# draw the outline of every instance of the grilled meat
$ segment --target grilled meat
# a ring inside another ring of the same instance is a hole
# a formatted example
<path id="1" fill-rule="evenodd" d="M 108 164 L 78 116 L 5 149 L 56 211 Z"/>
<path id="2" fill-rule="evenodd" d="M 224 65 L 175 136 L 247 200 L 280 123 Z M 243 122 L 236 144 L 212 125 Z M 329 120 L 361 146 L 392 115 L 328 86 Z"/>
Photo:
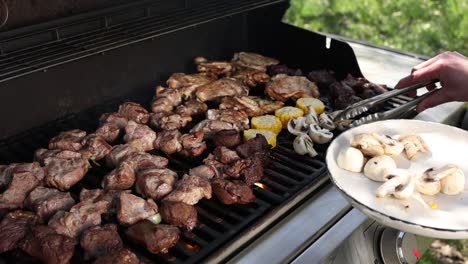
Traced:
<path id="1" fill-rule="evenodd" d="M 87 161 L 81 158 L 68 159 L 64 159 L 49 157 L 44 160 L 45 183 L 47 186 L 54 187 L 62 191 L 67 190 L 82 179 L 85 175 L 89 169 L 89 165 Z"/>
<path id="2" fill-rule="evenodd" d="M 203 131 L 205 140 L 207 138 L 211 138 L 218 132 L 224 130 L 231 130 L 233 129 L 238 131 L 238 129 L 232 124 L 227 122 L 216 120 L 209 120 L 205 119 L 194 126 L 190 131 L 192 133 L 200 131 Z"/>
<path id="3" fill-rule="evenodd" d="M 238 131 L 234 129 L 230 130 L 223 130 L 219 131 L 214 135 L 212 139 L 214 144 L 217 146 L 224 146 L 230 148 L 235 147 L 240 144 L 242 139 L 241 138 L 239 131 Z"/>
<path id="4" fill-rule="evenodd" d="M 154 128 L 158 130 L 170 130 L 179 129 L 185 127 L 188 123 L 192 121 L 192 117 L 186 114 L 182 114 L 169 112 L 159 112 L 157 113 L 152 113 L 150 119 L 150 125 Z"/>
<path id="5" fill-rule="evenodd" d="M 225 204 L 246 204 L 250 203 L 255 202 L 255 197 L 251 188 L 245 183 L 241 181 L 231 181 L 219 178 L 215 178 L 212 183 L 213 192 L 220 201 Z"/>
<path id="6" fill-rule="evenodd" d="M 296 99 L 303 97 L 312 97 L 319 98 L 320 94 L 317 86 L 306 78 L 301 76 L 289 76 L 282 74 L 273 77 L 266 85 L 265 92 L 272 98 L 281 101 L 285 101 L 289 99 L 289 98 Z"/>
<path id="7" fill-rule="evenodd" d="M 242 160 L 238 160 L 229 166 L 227 166 L 223 167 L 223 172 L 228 176 L 232 178 L 240 178 L 242 173 L 246 168 L 249 164 L 248 160 L 246 159 L 240 159 Z"/>
<path id="8" fill-rule="evenodd" d="M 281 65 L 271 65 L 267 67 L 268 74 L 271 76 L 274 76 L 280 74 L 285 74 L 291 76 L 302 76 L 303 74 L 301 70 L 299 69 L 293 69 L 283 64 Z"/>
<path id="9" fill-rule="evenodd" d="M 0 223 L 0 254 L 10 250 L 14 249 L 18 246 L 18 242 L 24 238 L 28 232 L 30 227 L 37 224 L 39 220 L 37 216 L 30 212 L 17 210 L 9 213 L 4 217 Z"/>
<path id="10" fill-rule="evenodd" d="M 340 96 L 335 99 L 334 102 L 335 109 L 339 110 L 344 109 L 349 106 L 362 100 L 363 99 L 357 96 L 353 95 L 351 96 Z"/>
<path id="11" fill-rule="evenodd" d="M 231 75 L 230 77 L 237 80 L 243 84 L 251 88 L 267 82 L 270 80 L 270 76 L 263 71 L 259 70 L 251 69 L 246 69 L 244 70 L 238 71 Z"/>
<path id="12" fill-rule="evenodd" d="M 44 166 L 44 160 L 49 157 L 59 158 L 64 159 L 68 159 L 81 158 L 82 156 L 83 155 L 78 152 L 66 150 L 62 150 L 58 149 L 50 150 L 42 148 L 41 148 L 37 150 L 36 151 L 34 155 L 34 160 L 40 162 L 42 166 L 43 164 Z"/>
<path id="13" fill-rule="evenodd" d="M 124 117 L 128 120 L 132 120 L 136 122 L 141 124 L 145 124 L 148 122 L 149 118 L 149 114 L 147 110 L 139 104 L 138 103 L 130 102 L 125 102 L 119 106 L 118 113 Z"/>
<path id="14" fill-rule="evenodd" d="M 182 179 L 175 183 L 175 189 L 163 199 L 163 201 L 182 202 L 191 205 L 198 203 L 198 201 L 204 198 L 210 199 L 212 191 L 210 183 L 204 178 L 196 176 L 184 175 Z"/>
<path id="15" fill-rule="evenodd" d="M 261 98 L 256 96 L 234 96 L 232 97 L 224 97 L 219 107 L 221 109 L 229 109 L 240 110 L 246 113 L 249 117 L 258 116 L 268 113 L 271 113 L 280 108 L 285 104 L 280 101 L 274 101 L 266 99 Z"/>
<path id="16" fill-rule="evenodd" d="M 126 225 L 131 225 L 140 221 L 146 219 L 155 215 L 158 213 L 158 208 L 155 202 L 151 199 L 145 200 L 139 197 L 129 193 L 122 192 L 120 195 L 117 206 L 117 217 L 120 223 Z"/>
<path id="17" fill-rule="evenodd" d="M 91 134 L 89 135 L 83 139 L 83 146 L 80 152 L 83 158 L 83 159 L 88 160 L 96 160 L 94 161 L 100 160 L 106 156 L 112 150 L 112 146 L 107 143 L 104 137 L 95 134 Z"/>
<path id="18" fill-rule="evenodd" d="M 58 234 L 50 227 L 40 225 L 38 226 L 32 227 L 32 229 L 20 244 L 19 247 L 25 252 L 38 259 L 43 263 L 58 264 L 68 264 L 73 256 L 76 243 L 75 239 L 62 235 Z"/>
<path id="19" fill-rule="evenodd" d="M 323 70 L 318 70 L 314 71 L 311 71 L 307 76 L 309 80 L 317 84 L 320 88 L 324 89 L 328 89 L 330 85 L 336 81 L 333 71 Z"/>
<path id="20" fill-rule="evenodd" d="M 222 146 L 218 147 L 216 147 L 213 152 L 214 155 L 216 160 L 217 160 L 224 164 L 229 164 L 236 161 L 240 159 L 240 158 L 236 152 L 236 151 L 231 150 L 226 147 Z"/>
<path id="21" fill-rule="evenodd" d="M 335 82 L 331 84 L 329 88 L 330 92 L 330 97 L 333 99 L 335 99 L 341 96 L 342 97 L 349 97 L 354 96 L 356 95 L 355 91 L 351 87 L 346 84 L 345 84 L 342 82 Z"/>
<path id="22" fill-rule="evenodd" d="M 124 248 L 120 248 L 122 249 L 112 251 L 112 253 L 99 258 L 94 261 L 94 264 L 138 264 L 143 263 L 145 262 L 140 262 L 137 256 L 133 252 L 128 249 Z"/>
<path id="23" fill-rule="evenodd" d="M 249 120 L 248 115 L 244 112 L 240 110 L 228 109 L 224 109 L 220 110 L 216 109 L 209 109 L 207 112 L 206 116 L 208 120 L 216 120 L 226 122 L 233 124 L 236 129 L 239 130 L 248 129 L 249 127 Z"/>
<path id="24" fill-rule="evenodd" d="M 107 123 L 111 123 L 118 127 L 120 129 L 124 129 L 129 119 L 120 113 L 116 112 L 108 112 L 110 113 L 105 113 L 100 116 L 99 121 L 101 125 Z"/>
<path id="25" fill-rule="evenodd" d="M 252 156 L 256 153 L 261 153 L 267 151 L 269 148 L 268 144 L 264 136 L 257 134 L 255 138 L 251 139 L 237 147 L 236 150 L 240 157 L 244 158 L 248 158 Z"/>
<path id="26" fill-rule="evenodd" d="M 182 101 L 182 99 L 180 91 L 176 89 L 166 88 L 165 88 L 161 86 L 157 86 L 156 89 L 156 94 L 154 99 L 152 103 L 152 110 L 154 113 L 163 112 L 171 112 L 174 108 L 174 107 L 179 105 Z"/>
<path id="27" fill-rule="evenodd" d="M 183 147 L 180 140 L 181 134 L 178 130 L 162 130 L 164 131 L 158 133 L 156 140 L 154 142 L 154 148 L 160 150 L 166 154 L 167 155 L 169 155 L 180 152 L 183 148 Z"/>
<path id="28" fill-rule="evenodd" d="M 121 163 L 120 162 L 119 166 L 106 175 L 104 177 L 102 183 L 102 187 L 107 190 L 123 190 L 131 188 L 135 182 L 136 178 L 135 174 L 134 163 L 129 161 L 125 161 Z"/>
<path id="29" fill-rule="evenodd" d="M 190 205 L 180 202 L 164 202 L 161 204 L 160 211 L 162 221 L 168 224 L 189 230 L 189 231 L 193 229 L 197 224 L 197 211 L 194 206 Z"/>
<path id="30" fill-rule="evenodd" d="M 130 193 L 132 190 L 119 191 L 121 190 L 112 190 L 94 189 L 88 190 L 83 188 L 80 193 L 79 198 L 81 202 L 87 201 L 85 202 L 95 203 L 100 201 L 104 201 L 109 203 L 109 209 L 102 215 L 104 219 L 108 219 L 112 218 L 116 215 L 117 211 L 117 206 L 120 195 L 123 192 Z"/>
<path id="31" fill-rule="evenodd" d="M 113 142 L 119 137 L 120 133 L 127 125 L 128 119 L 118 113 L 114 112 L 115 113 L 107 113 L 103 114 L 100 118 L 100 127 L 96 130 L 95 134 L 99 135 L 104 138 L 108 142 Z"/>
<path id="32" fill-rule="evenodd" d="M 128 144 L 123 144 L 125 145 L 119 145 L 113 146 L 113 147 L 111 151 L 106 157 L 106 164 L 110 167 L 115 167 L 117 166 L 131 154 L 134 153 L 139 153 L 140 149 L 132 145 Z"/>
<path id="33" fill-rule="evenodd" d="M 179 90 L 183 98 L 187 99 L 192 97 L 196 89 L 201 86 L 209 83 L 215 80 L 207 75 L 202 73 L 196 74 L 173 73 L 167 81 L 167 84 L 170 88 Z"/>
<path id="34" fill-rule="evenodd" d="M 92 202 L 88 200 L 86 200 L 75 205 L 71 208 L 69 212 L 64 211 L 60 211 L 55 214 L 48 222 L 48 226 L 55 230 L 59 234 L 64 235 L 73 238 L 77 237 L 85 230 L 91 227 L 101 225 L 101 215 L 109 210 L 110 204 L 108 201 L 100 200 L 96 202 Z"/>
<path id="35" fill-rule="evenodd" d="M 43 223 L 47 223 L 50 217 L 54 215 L 57 211 L 68 211 L 75 203 L 74 199 L 71 197 L 70 193 L 64 193 L 52 188 L 47 188 L 42 186 L 38 186 L 30 193 L 25 201 L 25 206 L 34 212 L 35 212 L 39 219 Z"/>
<path id="36" fill-rule="evenodd" d="M 71 130 L 59 133 L 56 137 L 52 138 L 49 144 L 48 148 L 51 149 L 55 149 L 68 150 L 77 152 L 78 151 L 82 148 L 83 144 L 82 142 L 85 136 L 86 136 L 86 132 L 82 130 L 76 129 L 72 130 Z"/>
<path id="37" fill-rule="evenodd" d="M 135 188 L 136 192 L 140 194 L 144 197 L 147 197 L 156 200 L 160 199 L 170 193 L 173 189 L 173 187 L 178 177 L 176 172 L 166 168 L 161 169 L 155 168 L 151 168 L 138 172 Z"/>
<path id="38" fill-rule="evenodd" d="M 204 164 L 206 165 L 213 166 L 216 170 L 220 171 L 224 168 L 225 164 L 222 163 L 216 159 L 215 155 L 214 155 L 210 153 L 203 161 Z"/>
<path id="39" fill-rule="evenodd" d="M 197 89 L 195 93 L 198 99 L 203 102 L 215 100 L 222 97 L 227 96 L 241 96 L 248 95 L 248 87 L 234 79 L 230 78 L 223 78 L 218 80 L 217 80 L 199 87 Z"/>
<path id="40" fill-rule="evenodd" d="M 180 232 L 178 228 L 170 225 L 157 224 L 156 225 L 146 220 L 137 223 L 131 226 L 126 230 L 126 234 L 129 239 L 135 243 L 146 247 L 147 250 L 153 254 L 161 253 L 167 253 L 169 248 L 175 245 L 179 238 Z"/>
<path id="41" fill-rule="evenodd" d="M 204 137 L 204 132 L 202 131 L 198 131 L 186 134 L 185 134 L 180 137 L 181 144 L 183 148 L 180 154 L 190 157 L 195 157 L 200 155 L 205 151 L 207 147 L 205 142 L 203 141 Z"/>
<path id="42" fill-rule="evenodd" d="M 81 247 L 84 251 L 84 259 L 87 260 L 102 257 L 121 249 L 123 245 L 122 241 L 117 231 L 117 224 L 107 224 L 103 226 L 98 226 L 92 227 L 84 231 L 81 237 L 80 242 Z"/>
<path id="43" fill-rule="evenodd" d="M 198 116 L 205 113 L 208 109 L 208 107 L 204 102 L 200 102 L 198 99 L 194 98 L 187 101 L 186 101 L 181 105 L 179 105 L 176 109 L 176 113 L 182 116 Z"/>
<path id="44" fill-rule="evenodd" d="M 232 61 L 234 65 L 238 68 L 242 69 L 244 68 L 260 70 L 261 71 L 266 72 L 267 68 L 267 66 L 279 64 L 279 61 L 273 58 L 266 57 L 259 54 L 248 52 L 238 52 L 240 53 L 235 53 L 233 58 Z"/>
<path id="45" fill-rule="evenodd" d="M 233 70 L 233 66 L 230 62 L 222 61 L 209 61 L 205 58 L 201 57 L 197 57 L 196 59 L 195 57 L 195 62 L 197 65 L 197 70 L 200 72 L 207 73 L 208 75 L 216 77 L 217 76 L 229 73 Z"/>
<path id="46" fill-rule="evenodd" d="M 7 167 L 4 172 L 4 176 L 2 177 L 8 186 L 2 194 L 0 194 L 0 209 L 10 209 L 21 208 L 25 199 L 29 192 L 39 185 L 42 181 L 44 177 L 44 170 L 40 166 L 38 162 L 34 162 L 32 163 L 22 163 L 12 164 Z M 6 181 L 10 180 L 7 184 L 6 182 Z"/>
<path id="47" fill-rule="evenodd" d="M 156 138 L 156 133 L 151 128 L 146 125 L 139 124 L 131 120 L 130 120 L 125 128 L 125 132 L 124 141 L 131 145 L 136 146 L 134 145 L 142 146 L 142 151 L 149 151 L 154 149 L 153 144 Z"/>
<path id="48" fill-rule="evenodd" d="M 261 110 L 263 114 L 273 113 L 278 109 L 284 106 L 284 103 L 280 101 L 275 101 L 267 99 L 262 98 L 257 96 L 249 96 L 249 98 L 257 103 Z"/>
<path id="49" fill-rule="evenodd" d="M 251 186 L 262 179 L 264 175 L 263 164 L 262 160 L 258 157 L 254 156 L 253 158 L 246 159 L 247 163 L 247 164 L 246 168 L 240 173 L 243 175 L 244 182 L 249 186 Z"/>
<path id="50" fill-rule="evenodd" d="M 214 166 L 210 165 L 199 165 L 199 166 L 192 168 L 189 171 L 189 175 L 194 176 L 196 176 L 204 178 L 208 180 L 211 180 L 212 178 L 219 177 L 220 173 L 218 169 Z"/>
<path id="51" fill-rule="evenodd" d="M 135 170 L 144 170 L 150 168 L 163 168 L 167 167 L 168 163 L 169 162 L 167 158 L 156 155 L 152 155 L 148 153 L 134 153 L 130 155 L 129 155 L 127 159 L 124 161 L 132 162 Z"/>

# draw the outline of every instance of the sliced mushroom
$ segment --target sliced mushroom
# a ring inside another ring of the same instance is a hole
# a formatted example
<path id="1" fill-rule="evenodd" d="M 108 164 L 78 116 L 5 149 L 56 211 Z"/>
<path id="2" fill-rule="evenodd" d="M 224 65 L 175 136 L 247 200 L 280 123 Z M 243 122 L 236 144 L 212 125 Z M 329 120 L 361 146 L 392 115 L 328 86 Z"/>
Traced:
<path id="1" fill-rule="evenodd" d="M 298 136 L 297 136 L 295 140 L 293 142 L 293 147 L 296 153 L 303 155 L 307 154 L 311 157 L 314 157 L 318 154 L 314 148 L 312 139 L 306 134 L 302 134 Z"/>
<path id="2" fill-rule="evenodd" d="M 384 149 L 380 142 L 370 134 L 357 134 L 353 139 L 351 143 L 351 146 L 356 148 L 362 151 L 364 155 L 372 157 L 383 155 L 385 154 Z"/>
<path id="3" fill-rule="evenodd" d="M 376 192 L 376 197 L 381 198 L 385 197 L 388 195 L 392 195 L 398 199 L 406 199 L 410 197 L 414 192 L 415 186 L 414 177 L 409 171 L 400 169 L 396 169 L 389 173 L 385 176 L 386 182 L 379 186 Z"/>
<path id="4" fill-rule="evenodd" d="M 292 134 L 298 136 L 302 134 L 304 134 L 308 132 L 309 127 L 306 123 L 305 121 L 305 117 L 300 117 L 293 119 L 289 120 L 287 127 L 288 131 Z"/>
<path id="5" fill-rule="evenodd" d="M 321 127 L 329 130 L 332 131 L 336 128 L 336 126 L 331 118 L 328 114 L 324 112 L 325 113 L 320 114 L 319 117 L 319 124 Z"/>
<path id="6" fill-rule="evenodd" d="M 305 116 L 304 114 L 305 119 L 305 123 L 308 125 L 317 124 L 319 124 L 319 119 L 317 114 L 314 108 L 313 107 L 309 107 L 308 113 Z"/>
<path id="7" fill-rule="evenodd" d="M 385 181 L 384 175 L 385 176 L 390 172 L 396 169 L 398 167 L 397 166 L 394 160 L 389 156 L 384 155 L 382 156 L 378 156 L 373 158 L 368 161 L 364 167 L 364 172 L 365 176 L 366 176 L 372 180 L 377 181 Z"/>
<path id="8" fill-rule="evenodd" d="M 334 122 L 336 129 L 337 130 L 339 131 L 343 131 L 349 128 L 350 124 L 355 120 L 342 120 Z"/>
<path id="9" fill-rule="evenodd" d="M 412 160 L 418 157 L 421 153 L 425 153 L 429 151 L 429 149 L 425 142 L 423 140 L 419 135 L 406 135 L 408 136 L 404 136 L 400 137 L 400 141 L 404 146 L 405 151 L 406 155 L 409 160 Z"/>
<path id="10" fill-rule="evenodd" d="M 427 195 L 434 195 L 440 192 L 442 188 L 441 181 L 446 177 L 456 172 L 458 168 L 452 165 L 448 165 L 437 169 L 431 168 L 425 171 L 421 176 L 417 178 L 416 183 L 416 189 L 420 192 Z"/>
<path id="11" fill-rule="evenodd" d="M 353 172 L 361 172 L 365 162 L 365 160 L 364 156 L 361 151 L 357 149 L 352 147 L 348 147 L 339 152 L 337 159 L 337 163 L 340 168 Z"/>
<path id="12" fill-rule="evenodd" d="M 397 156 L 403 151 L 404 147 L 404 145 L 397 140 L 392 138 L 391 136 L 385 135 L 381 135 L 374 133 L 372 133 L 372 137 L 373 135 L 381 144 L 383 146 L 384 152 L 387 155 L 393 156 Z"/>
<path id="13" fill-rule="evenodd" d="M 323 144 L 327 143 L 331 141 L 333 137 L 333 133 L 326 129 L 319 128 L 321 127 L 315 124 L 314 124 L 309 126 L 308 134 L 313 141 L 318 144 Z"/>
<path id="14" fill-rule="evenodd" d="M 441 180 L 441 190 L 444 194 L 451 195 L 455 195 L 460 193 L 463 192 L 465 184 L 465 178 L 464 173 L 461 169 L 454 165 L 450 165 L 448 166 L 452 166 L 456 168 L 456 170 L 445 177 Z"/>

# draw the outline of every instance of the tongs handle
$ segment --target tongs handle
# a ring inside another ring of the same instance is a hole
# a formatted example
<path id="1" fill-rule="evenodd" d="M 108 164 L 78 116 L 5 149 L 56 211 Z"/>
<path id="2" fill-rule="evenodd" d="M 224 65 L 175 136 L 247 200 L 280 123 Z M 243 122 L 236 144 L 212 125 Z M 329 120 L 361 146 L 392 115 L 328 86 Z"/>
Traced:
<path id="1" fill-rule="evenodd" d="M 438 80 L 432 80 L 425 82 L 416 84 L 400 89 L 395 89 L 365 100 L 361 101 L 349 106 L 340 113 L 334 118 L 334 121 L 344 120 L 347 119 L 351 119 L 357 115 L 362 113 L 363 110 L 369 109 L 381 103 L 399 95 L 404 94 L 409 92 L 438 82 Z M 357 108 L 363 108 L 361 110 Z"/>

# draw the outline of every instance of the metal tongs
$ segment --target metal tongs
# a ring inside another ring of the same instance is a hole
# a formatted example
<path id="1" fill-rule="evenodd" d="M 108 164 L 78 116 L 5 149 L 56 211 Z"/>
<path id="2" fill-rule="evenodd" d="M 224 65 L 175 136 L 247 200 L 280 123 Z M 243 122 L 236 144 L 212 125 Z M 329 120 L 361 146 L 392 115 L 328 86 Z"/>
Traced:
<path id="1" fill-rule="evenodd" d="M 362 117 L 356 120 L 352 120 L 356 117 L 366 112 L 373 107 L 402 94 L 425 87 L 431 84 L 436 84 L 439 80 L 433 80 L 427 82 L 416 84 L 405 88 L 393 90 L 368 99 L 363 100 L 349 106 L 335 116 L 333 120 L 335 123 L 339 122 L 348 121 L 348 127 L 353 127 L 377 121 L 396 118 L 409 111 L 414 109 L 420 102 L 439 89 L 435 89 L 420 96 L 413 100 L 393 109 L 387 111 L 370 114 Z"/>

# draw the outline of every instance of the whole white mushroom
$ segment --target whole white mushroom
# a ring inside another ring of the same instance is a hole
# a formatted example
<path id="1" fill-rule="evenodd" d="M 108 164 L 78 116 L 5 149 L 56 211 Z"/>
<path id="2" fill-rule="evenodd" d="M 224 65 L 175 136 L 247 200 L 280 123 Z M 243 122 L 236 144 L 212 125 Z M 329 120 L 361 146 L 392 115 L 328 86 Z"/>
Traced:
<path id="1" fill-rule="evenodd" d="M 441 179 L 441 189 L 442 193 L 449 195 L 455 195 L 460 193 L 463 192 L 465 184 L 465 176 L 462 170 L 453 164 L 452 166 L 456 168 L 456 170 L 450 174 L 445 177 Z"/>
<path id="2" fill-rule="evenodd" d="M 385 181 L 385 180 L 384 176 L 389 172 L 397 168 L 397 166 L 394 160 L 394 159 L 389 156 L 385 155 L 381 155 L 383 156 L 378 156 L 370 159 L 366 164 L 364 167 L 364 172 L 365 176 L 366 176 L 372 180 L 377 181 Z"/>
<path id="3" fill-rule="evenodd" d="M 361 151 L 357 149 L 352 147 L 348 147 L 340 151 L 337 158 L 337 163 L 340 168 L 353 172 L 361 172 L 365 161 L 364 156 Z"/>

